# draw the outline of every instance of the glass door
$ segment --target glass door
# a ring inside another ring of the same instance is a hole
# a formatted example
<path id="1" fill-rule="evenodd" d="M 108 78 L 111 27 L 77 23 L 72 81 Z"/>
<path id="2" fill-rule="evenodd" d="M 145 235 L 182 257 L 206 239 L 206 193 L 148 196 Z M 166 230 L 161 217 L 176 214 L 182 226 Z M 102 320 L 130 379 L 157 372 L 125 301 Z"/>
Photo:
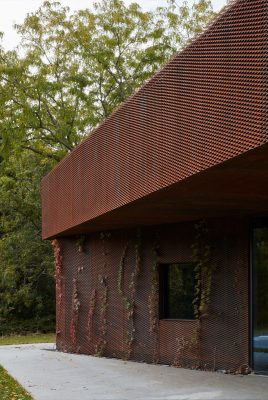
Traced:
<path id="1" fill-rule="evenodd" d="M 257 373 L 268 374 L 268 221 L 265 223 L 257 224 L 253 227 L 252 238 L 252 299 L 252 319 L 253 327 L 252 325 L 253 333 L 252 356 L 253 368 Z"/>

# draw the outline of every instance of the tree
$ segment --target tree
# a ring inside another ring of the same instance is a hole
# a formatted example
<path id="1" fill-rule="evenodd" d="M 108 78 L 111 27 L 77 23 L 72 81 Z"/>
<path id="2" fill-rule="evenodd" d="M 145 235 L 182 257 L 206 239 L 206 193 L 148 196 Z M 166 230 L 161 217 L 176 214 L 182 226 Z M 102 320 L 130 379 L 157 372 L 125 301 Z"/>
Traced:
<path id="1" fill-rule="evenodd" d="M 189 39 L 202 30 L 204 26 L 214 15 L 210 0 L 198 0 L 191 8 L 184 0 L 179 6 L 175 1 L 170 0 L 167 7 L 158 8 L 155 12 L 143 12 L 139 5 L 134 3 L 127 8 L 122 0 L 104 0 L 95 4 L 93 10 L 82 10 L 71 15 L 68 7 L 61 7 L 59 2 L 45 1 L 43 5 L 36 13 L 28 15 L 23 24 L 15 28 L 21 36 L 21 46 L 24 52 L 14 51 L 0 54 L 2 62 L 0 69 L 2 98 L 1 102 L 0 129 L 3 140 L 2 152 L 16 148 L 29 150 L 57 161 L 70 151 L 106 117 L 160 68 L 163 63 Z"/>
<path id="2" fill-rule="evenodd" d="M 0 232 L 2 233 L 0 241 L 0 316 L 3 326 L 5 320 L 8 324 L 14 319 L 19 321 L 32 318 L 39 320 L 48 316 L 53 320 L 54 303 L 55 299 L 54 292 L 54 271 L 52 250 L 49 242 L 40 241 L 40 199 L 38 189 L 42 175 L 46 173 L 52 166 L 41 160 L 39 156 L 25 152 L 19 158 L 11 157 L 7 162 L 3 161 L 0 165 Z"/>
<path id="3" fill-rule="evenodd" d="M 210 0 L 198 0 L 190 7 L 186 1 L 177 2 L 168 0 L 167 7 L 162 7 L 153 12 L 144 12 L 138 4 L 124 5 L 123 0 L 103 0 L 94 4 L 92 10 L 81 10 L 71 14 L 68 7 L 63 7 L 57 2 L 46 1 L 35 13 L 28 15 L 23 24 L 16 27 L 21 37 L 20 47 L 6 52 L 0 47 L 0 234 L 0 318 L 29 318 L 35 315 L 39 317 L 50 315 L 53 308 L 54 295 L 51 291 L 53 275 L 52 253 L 49 244 L 40 240 L 40 178 L 69 152 L 106 117 L 149 78 L 177 51 L 190 39 L 204 28 L 214 15 Z"/>

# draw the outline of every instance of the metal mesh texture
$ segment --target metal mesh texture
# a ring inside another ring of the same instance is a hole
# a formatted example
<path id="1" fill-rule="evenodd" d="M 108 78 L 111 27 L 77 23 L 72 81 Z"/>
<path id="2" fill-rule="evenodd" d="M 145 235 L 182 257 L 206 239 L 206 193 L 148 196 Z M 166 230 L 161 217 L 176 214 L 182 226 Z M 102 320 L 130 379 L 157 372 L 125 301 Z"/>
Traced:
<path id="1" fill-rule="evenodd" d="M 43 208 L 43 238 L 50 238 L 63 233 L 74 227 L 126 205 L 199 172 L 261 145 L 267 142 L 267 0 L 238 0 L 210 26 L 208 30 L 177 55 L 158 73 L 127 101 L 102 124 L 43 180 L 42 188 Z"/>
<path id="2" fill-rule="evenodd" d="M 212 253 L 211 261 L 214 265 L 209 306 L 206 312 L 200 320 L 159 320 L 158 264 L 193 262 L 193 246 L 196 239 L 195 223 L 182 223 L 130 230 L 91 234 L 86 237 L 82 246 L 76 237 L 63 238 L 59 240 L 62 258 L 61 283 L 57 290 L 57 348 L 63 351 L 135 360 L 141 362 L 171 364 L 171 365 L 212 370 L 223 369 L 235 371 L 249 363 L 249 343 L 248 258 L 248 222 L 244 219 L 224 219 L 208 220 L 208 238 Z M 206 275 L 201 279 L 206 285 Z"/>

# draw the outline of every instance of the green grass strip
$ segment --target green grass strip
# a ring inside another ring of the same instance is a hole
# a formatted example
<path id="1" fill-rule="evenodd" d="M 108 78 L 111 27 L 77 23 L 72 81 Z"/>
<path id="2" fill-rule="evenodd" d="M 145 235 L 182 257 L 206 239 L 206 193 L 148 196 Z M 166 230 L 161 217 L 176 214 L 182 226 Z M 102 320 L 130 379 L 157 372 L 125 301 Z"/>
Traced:
<path id="1" fill-rule="evenodd" d="M 15 335 L 0 337 L 0 346 L 3 345 L 16 345 L 23 344 L 44 343 L 55 343 L 55 334 L 53 333 L 49 333 L 47 334 L 37 334 L 19 335 Z M 0 398 L 2 400 L 1 397 Z"/>
<path id="2" fill-rule="evenodd" d="M 33 400 L 33 397 L 15 380 L 9 375 L 5 369 L 0 366 L 0 399 L 3 400 Z"/>

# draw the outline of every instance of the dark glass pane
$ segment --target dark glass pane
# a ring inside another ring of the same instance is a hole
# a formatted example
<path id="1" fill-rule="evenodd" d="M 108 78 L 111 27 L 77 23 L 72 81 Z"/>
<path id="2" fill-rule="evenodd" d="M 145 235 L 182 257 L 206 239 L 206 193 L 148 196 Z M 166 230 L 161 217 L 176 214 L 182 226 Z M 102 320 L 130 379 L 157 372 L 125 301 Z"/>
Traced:
<path id="1" fill-rule="evenodd" d="M 195 282 L 194 264 L 171 264 L 162 266 L 164 270 L 163 278 L 164 280 L 163 289 L 164 303 L 163 317 L 171 319 L 194 319 L 194 310 L 193 306 Z"/>
<path id="2" fill-rule="evenodd" d="M 253 232 L 253 280 L 254 284 L 253 291 L 253 359 L 254 369 L 259 372 L 268 372 L 268 227 L 256 227 Z"/>

